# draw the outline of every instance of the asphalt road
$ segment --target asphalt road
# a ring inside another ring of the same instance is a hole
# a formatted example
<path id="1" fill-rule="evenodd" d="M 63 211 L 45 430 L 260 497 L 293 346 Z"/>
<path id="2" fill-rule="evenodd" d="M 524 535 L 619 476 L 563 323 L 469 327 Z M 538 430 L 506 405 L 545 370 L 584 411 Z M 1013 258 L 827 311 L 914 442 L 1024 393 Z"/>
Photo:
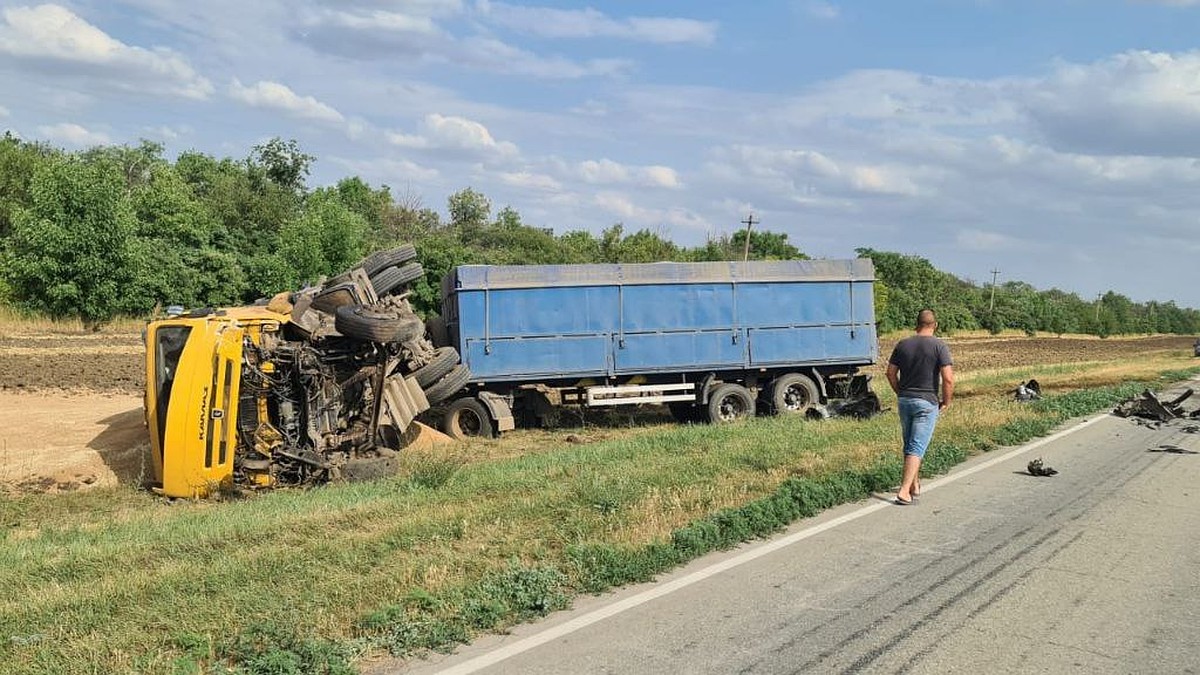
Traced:
<path id="1" fill-rule="evenodd" d="M 772 539 L 702 559 L 659 581 L 580 601 L 573 608 L 501 636 L 488 636 L 452 655 L 379 667 L 378 673 L 792 673 L 796 672 L 947 673 L 1200 673 L 1200 433 L 1189 433 L 1181 423 L 1154 430 L 1108 415 L 1094 417 L 1035 444 L 978 457 L 938 480 L 926 482 L 924 494 L 914 507 L 895 506 L 880 498 L 845 506 L 801 523 Z M 1061 473 L 1038 479 L 1024 473 L 1027 462 L 1038 455 Z"/>

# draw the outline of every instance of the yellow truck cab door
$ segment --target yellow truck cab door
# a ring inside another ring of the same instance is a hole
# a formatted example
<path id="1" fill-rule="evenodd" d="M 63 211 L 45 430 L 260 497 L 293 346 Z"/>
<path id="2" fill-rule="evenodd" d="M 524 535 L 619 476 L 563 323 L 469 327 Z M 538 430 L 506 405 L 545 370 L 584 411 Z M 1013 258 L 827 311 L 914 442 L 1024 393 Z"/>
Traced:
<path id="1" fill-rule="evenodd" d="M 243 328 L 232 322 L 209 316 L 151 323 L 146 333 L 147 361 L 145 408 L 156 480 L 166 496 L 191 498 L 202 497 L 232 485 L 233 462 L 237 440 L 237 406 L 241 376 Z"/>

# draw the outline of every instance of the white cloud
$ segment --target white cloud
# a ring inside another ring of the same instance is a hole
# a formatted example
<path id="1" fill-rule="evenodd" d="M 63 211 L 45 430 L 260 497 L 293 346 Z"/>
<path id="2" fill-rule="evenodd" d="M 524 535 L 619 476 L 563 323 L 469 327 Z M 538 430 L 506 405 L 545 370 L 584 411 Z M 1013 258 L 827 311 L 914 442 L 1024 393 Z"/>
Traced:
<path id="1" fill-rule="evenodd" d="M 699 231 L 708 231 L 713 227 L 706 219 L 689 209 L 680 207 L 657 208 L 640 206 L 625 194 L 613 192 L 602 192 L 595 195 L 592 200 L 598 208 L 618 218 L 627 225 L 634 227 L 655 227 L 670 226 Z"/>
<path id="2" fill-rule="evenodd" d="M 229 96 L 252 107 L 282 111 L 300 118 L 329 122 L 344 122 L 344 116 L 335 109 L 311 96 L 301 96 L 285 85 L 270 81 L 260 81 L 250 86 L 245 86 L 235 77 L 229 87 Z"/>
<path id="3" fill-rule="evenodd" d="M 480 0 L 476 6 L 478 14 L 493 23 L 515 31 L 551 38 L 614 38 L 662 44 L 676 44 L 681 43 L 709 45 L 715 41 L 718 24 L 714 22 L 665 17 L 632 17 L 624 19 L 614 19 L 592 8 L 580 9 L 561 9 L 546 7 L 523 6 L 485 0 Z"/>
<path id="4" fill-rule="evenodd" d="M 683 187 L 676 170 L 665 166 L 628 166 L 605 158 L 598 160 L 586 160 L 577 164 L 571 173 L 588 184 L 605 185 L 634 184 L 648 187 L 678 189 Z"/>
<path id="5" fill-rule="evenodd" d="M 646 184 L 656 187 L 678 189 L 683 187 L 676 171 L 670 167 L 662 166 L 649 166 L 639 169 L 639 175 Z"/>
<path id="6" fill-rule="evenodd" d="M 75 147 L 87 147 L 112 144 L 112 140 L 106 133 L 89 130 L 78 124 L 65 122 L 53 125 L 47 125 L 36 127 L 39 135 L 49 140 Z"/>
<path id="7" fill-rule="evenodd" d="M 956 236 L 956 244 L 965 249 L 976 251 L 995 251 L 1020 248 L 1020 242 L 1012 237 L 995 232 L 972 229 L 963 229 Z"/>
<path id="8" fill-rule="evenodd" d="M 1143 51 L 1130 51 L 1088 64 L 1059 63 L 1048 77 L 1031 83 L 1019 95 L 1031 119 L 1049 143 L 1060 149 L 1101 154 L 1137 154 L 1171 156 L 1200 156 L 1200 51 L 1172 54 Z"/>
<path id="9" fill-rule="evenodd" d="M 579 61 L 560 56 L 544 56 L 519 48 L 486 34 L 460 36 L 449 31 L 438 21 L 461 10 L 461 5 L 453 3 L 418 3 L 404 6 L 403 11 L 356 7 L 324 9 L 302 13 L 293 32 L 299 40 L 323 52 L 364 60 L 404 58 L 408 63 L 447 63 L 473 70 L 548 79 L 573 79 L 621 74 L 632 67 L 627 59 L 603 58 Z"/>
<path id="10" fill-rule="evenodd" d="M 419 134 L 407 134 L 399 132 L 385 132 L 385 138 L 392 144 L 403 148 L 420 149 L 456 150 L 473 155 L 509 158 L 517 156 L 520 152 L 515 144 L 496 140 L 484 124 L 458 116 L 446 116 L 432 112 L 421 120 Z"/>
<path id="11" fill-rule="evenodd" d="M 507 185 L 520 188 L 544 191 L 557 191 L 562 189 L 561 183 L 547 175 L 523 171 L 521 172 L 501 172 L 498 176 L 501 182 Z"/>
<path id="12" fill-rule="evenodd" d="M 576 61 L 563 57 L 538 55 L 492 38 L 482 37 L 473 37 L 461 40 L 454 48 L 441 54 L 440 58 L 453 63 L 487 71 L 528 76 L 545 79 L 577 79 L 587 77 L 598 77 L 618 75 L 631 69 L 633 64 L 627 59 L 611 58 Z"/>
<path id="13" fill-rule="evenodd" d="M 601 184 L 622 183 L 629 180 L 630 171 L 623 165 L 608 159 L 588 160 L 581 162 L 578 166 L 580 176 L 585 182 L 593 184 Z"/>
<path id="14" fill-rule="evenodd" d="M 109 84 L 125 90 L 167 94 L 194 99 L 205 99 L 214 91 L 211 83 L 199 74 L 178 54 L 163 48 L 148 49 L 127 45 L 115 39 L 62 6 L 51 4 L 11 7 L 3 10 L 0 25 L 0 53 L 9 55 L 31 66 L 61 75 L 85 77 L 100 76 Z"/>
<path id="15" fill-rule="evenodd" d="M 438 170 L 420 165 L 406 159 L 386 158 L 374 158 L 364 159 L 333 156 L 330 161 L 347 169 L 353 173 L 369 180 L 389 185 L 403 185 L 415 181 L 419 183 L 427 183 L 438 179 L 441 175 Z"/>
<path id="16" fill-rule="evenodd" d="M 840 9 L 831 3 L 823 0 L 810 0 L 803 5 L 803 9 L 808 15 L 818 19 L 827 20 L 833 20 L 840 17 Z"/>

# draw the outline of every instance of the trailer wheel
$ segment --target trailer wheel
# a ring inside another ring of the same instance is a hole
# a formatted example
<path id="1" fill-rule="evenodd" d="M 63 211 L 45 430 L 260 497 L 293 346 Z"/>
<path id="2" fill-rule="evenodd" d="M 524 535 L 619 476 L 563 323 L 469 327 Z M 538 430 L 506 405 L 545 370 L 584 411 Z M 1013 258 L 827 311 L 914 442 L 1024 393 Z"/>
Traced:
<path id="1" fill-rule="evenodd" d="M 707 410 L 708 421 L 712 423 L 724 423 L 755 416 L 755 401 L 749 390 L 739 384 L 727 383 L 717 386 L 710 395 Z"/>
<path id="2" fill-rule="evenodd" d="M 485 405 L 473 397 L 458 398 L 448 405 L 444 414 L 442 424 L 442 429 L 444 433 L 458 440 L 481 437 L 490 438 L 494 436 L 494 425 Z"/>
<path id="3" fill-rule="evenodd" d="M 460 364 L 451 369 L 449 373 L 425 390 L 426 398 L 432 406 L 445 400 L 464 387 L 470 378 L 470 371 L 466 366 Z"/>
<path id="4" fill-rule="evenodd" d="M 436 349 L 433 355 L 425 365 L 413 371 L 412 375 L 423 389 L 429 387 L 450 372 L 459 360 L 459 353 L 452 347 L 441 347 Z"/>
<path id="5" fill-rule="evenodd" d="M 384 269 L 395 265 L 399 265 L 415 258 L 416 254 L 415 246 L 411 244 L 405 244 L 395 248 L 377 251 L 369 255 L 361 261 L 360 265 L 369 277 Z"/>
<path id="6" fill-rule="evenodd" d="M 423 266 L 417 262 L 411 262 L 400 266 L 389 267 L 372 276 L 370 279 L 372 286 L 376 293 L 381 298 L 391 292 L 424 276 Z"/>
<path id="7" fill-rule="evenodd" d="M 423 335 L 424 327 L 423 322 L 412 313 L 401 313 L 391 309 L 379 309 L 366 305 L 344 305 L 336 308 L 335 319 L 335 328 L 344 336 L 375 342 L 404 342 Z"/>
<path id="8" fill-rule="evenodd" d="M 769 400 L 774 414 L 794 414 L 807 415 L 820 401 L 819 391 L 815 382 L 808 376 L 798 373 L 787 373 L 774 380 L 770 387 L 770 395 Z"/>

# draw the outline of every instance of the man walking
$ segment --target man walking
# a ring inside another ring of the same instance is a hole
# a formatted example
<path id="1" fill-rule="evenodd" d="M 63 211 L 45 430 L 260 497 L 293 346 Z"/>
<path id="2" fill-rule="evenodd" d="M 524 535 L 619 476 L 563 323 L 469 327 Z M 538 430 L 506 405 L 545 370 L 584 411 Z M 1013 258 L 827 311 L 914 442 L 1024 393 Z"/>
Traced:
<path id="1" fill-rule="evenodd" d="M 920 492 L 919 473 L 921 462 L 933 433 L 939 413 L 950 405 L 953 396 L 954 378 L 951 354 L 946 344 L 934 335 L 937 325 L 934 311 L 926 309 L 918 313 L 916 334 L 898 342 L 890 357 L 886 375 L 892 389 L 897 393 L 903 440 L 903 478 L 894 502 L 899 505 L 910 505 Z M 939 400 L 939 379 L 941 396 Z"/>

